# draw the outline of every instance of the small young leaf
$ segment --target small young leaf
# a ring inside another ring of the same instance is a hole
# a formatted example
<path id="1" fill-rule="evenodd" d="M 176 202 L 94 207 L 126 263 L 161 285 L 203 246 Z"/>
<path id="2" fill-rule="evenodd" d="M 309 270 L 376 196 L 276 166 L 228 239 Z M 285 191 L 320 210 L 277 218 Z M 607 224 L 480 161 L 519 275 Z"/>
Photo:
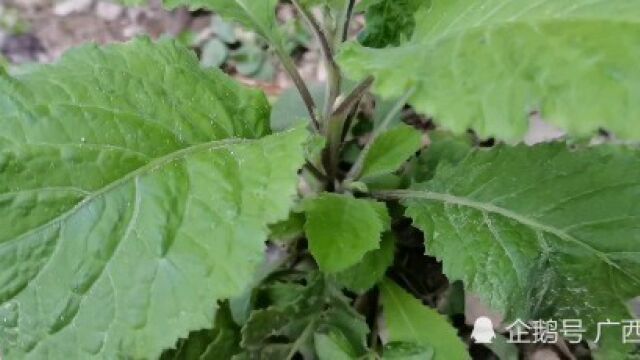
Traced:
<path id="1" fill-rule="evenodd" d="M 640 69 L 637 65 L 638 52 L 635 44 L 640 35 L 640 2 L 624 0 L 541 0 L 532 5 L 531 0 L 432 0 L 430 7 L 421 8 L 416 15 L 420 20 L 410 41 L 396 48 L 373 49 L 352 43 L 342 49 L 338 60 L 347 75 L 358 80 L 375 75 L 374 91 L 385 98 L 403 96 L 410 88 L 415 90 L 409 101 L 419 112 L 433 116 L 436 122 L 460 134 L 472 128 L 482 137 L 494 137 L 514 142 L 522 139 L 528 130 L 531 111 L 540 111 L 543 119 L 574 136 L 589 136 L 601 129 L 609 130 L 621 139 L 640 140 L 640 101 L 628 101 L 630 94 L 636 94 L 640 80 Z"/>
<path id="2" fill-rule="evenodd" d="M 385 205 L 371 200 L 359 199 L 344 195 L 326 193 L 306 201 L 305 206 L 307 220 L 305 226 L 305 230 L 309 243 L 310 251 L 323 271 L 333 273 L 344 270 L 360 261 L 367 252 L 379 248 L 380 241 L 382 232 L 389 227 L 390 220 Z"/>
<path id="3" fill-rule="evenodd" d="M 414 343 L 434 350 L 434 360 L 463 359 L 470 359 L 464 344 L 458 336 L 455 328 L 448 322 L 446 318 L 434 310 L 426 306 L 393 282 L 386 279 L 381 286 L 382 299 L 385 322 L 388 328 L 390 341 Z"/>
<path id="4" fill-rule="evenodd" d="M 617 321 L 632 318 L 626 302 L 640 294 L 640 234 L 638 230 L 640 186 L 640 151 L 630 148 L 609 146 L 587 147 L 570 150 L 563 144 L 546 144 L 533 147 L 500 147 L 489 150 L 477 150 L 455 165 L 441 164 L 432 180 L 414 186 L 411 190 L 399 191 L 416 226 L 426 233 L 428 251 L 442 260 L 445 272 L 450 280 L 462 280 L 467 288 L 481 296 L 486 304 L 503 313 L 510 319 L 580 319 L 593 337 L 598 322 L 610 319 Z M 612 351 L 621 346 L 620 332 L 604 330 L 605 335 L 611 336 Z"/>
<path id="5" fill-rule="evenodd" d="M 276 16 L 276 8 L 278 4 L 278 0 L 163 0 L 164 4 L 170 7 L 187 6 L 193 9 L 202 8 L 214 11 L 219 15 L 229 20 L 237 22 L 247 28 L 255 31 L 270 42 L 280 44 L 281 39 Z"/>
<path id="6" fill-rule="evenodd" d="M 422 134 L 417 130 L 407 125 L 402 124 L 384 133 L 377 138 L 372 145 L 363 165 L 361 177 L 363 178 L 379 176 L 390 173 L 397 170 L 404 162 L 418 151 L 422 145 Z"/>
<path id="7" fill-rule="evenodd" d="M 355 292 L 359 293 L 363 293 L 370 289 L 379 281 L 383 278 L 388 267 L 393 263 L 395 246 L 395 239 L 391 233 L 385 233 L 382 238 L 380 245 L 380 249 L 373 250 L 366 253 L 361 261 L 349 268 L 336 274 L 336 279 L 338 283 Z"/>
<path id="8" fill-rule="evenodd" d="M 234 44 L 238 42 L 238 38 L 236 34 L 235 24 L 226 21 L 220 17 L 216 15 L 211 17 L 211 26 L 217 38 L 221 41 L 227 44 Z"/>
<path id="9" fill-rule="evenodd" d="M 242 46 L 231 54 L 231 59 L 234 63 L 237 71 L 241 74 L 247 76 L 252 76 L 260 71 L 267 60 L 267 55 L 262 47 L 261 47 L 256 44 L 249 43 Z"/>
<path id="10" fill-rule="evenodd" d="M 364 46 L 374 48 L 383 48 L 389 46 L 396 46 L 409 39 L 413 32 L 416 25 L 415 16 L 417 10 L 422 6 L 427 6 L 430 0 L 377 0 L 368 4 L 365 15 L 366 21 L 366 26 L 364 30 L 360 35 L 360 41 Z"/>
<path id="11" fill-rule="evenodd" d="M 205 67 L 219 67 L 223 65 L 227 59 L 229 54 L 229 51 L 227 47 L 223 42 L 215 38 L 210 40 L 204 45 L 202 49 L 201 60 L 201 65 Z"/>
<path id="12" fill-rule="evenodd" d="M 38 66 L 14 78 L 0 73 L 0 182 L 0 319 L 16 319 L 0 322 L 0 347 L 7 358 L 154 358 L 190 331 L 212 326 L 217 301 L 239 295 L 250 282 L 263 256 L 268 224 L 286 218 L 296 193 L 297 171 L 303 163 L 302 146 L 308 136 L 303 128 L 252 141 L 268 132 L 268 105 L 262 93 L 240 87 L 217 70 L 203 71 L 193 53 L 166 40 L 156 44 L 142 38 L 128 44 L 103 47 L 89 46 L 71 52 L 55 65 Z"/>

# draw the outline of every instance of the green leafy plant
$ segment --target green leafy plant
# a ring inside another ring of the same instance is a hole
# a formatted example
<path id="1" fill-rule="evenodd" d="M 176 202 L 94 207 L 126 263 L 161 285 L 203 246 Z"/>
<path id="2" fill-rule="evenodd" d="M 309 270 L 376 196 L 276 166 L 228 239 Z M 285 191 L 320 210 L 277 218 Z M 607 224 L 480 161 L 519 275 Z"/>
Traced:
<path id="1" fill-rule="evenodd" d="M 10 75 L 0 69 L 0 354 L 6 359 L 170 358 L 175 359 L 467 359 L 473 342 L 460 324 L 454 326 L 449 315 L 460 314 L 465 292 L 474 294 L 508 321 L 580 319 L 584 325 L 584 342 L 597 358 L 630 358 L 637 349 L 621 340 L 621 331 L 599 331 L 599 321 L 634 319 L 629 302 L 640 293 L 640 150 L 634 142 L 640 140 L 638 46 L 640 38 L 640 4 L 626 0 L 508 0 L 356 1 L 344 0 L 294 0 L 290 2 L 320 46 L 328 77 L 323 94 L 306 84 L 297 69 L 276 16 L 277 0 L 165 0 L 166 5 L 205 8 L 256 33 L 268 44 L 294 82 L 306 115 L 272 120 L 269 103 L 262 92 L 242 87 L 217 69 L 203 69 L 194 54 L 174 41 L 143 39 L 101 47 L 90 45 L 69 52 L 56 64 L 30 67 Z M 521 144 L 533 113 L 567 133 L 563 140 L 531 146 Z M 435 297 L 413 285 L 443 274 L 453 283 Z M 352 18 L 363 11 L 367 24 L 355 41 L 349 40 Z M 280 107 L 277 114 L 301 113 L 295 104 Z M 513 349 L 494 345 L 495 353 L 513 357 Z"/>

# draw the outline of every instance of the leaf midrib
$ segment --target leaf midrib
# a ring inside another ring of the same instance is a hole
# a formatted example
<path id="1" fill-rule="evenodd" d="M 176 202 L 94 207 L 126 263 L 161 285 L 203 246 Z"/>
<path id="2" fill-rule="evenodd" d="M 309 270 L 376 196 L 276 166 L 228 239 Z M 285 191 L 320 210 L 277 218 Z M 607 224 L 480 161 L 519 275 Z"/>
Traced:
<path id="1" fill-rule="evenodd" d="M 401 315 L 404 322 L 413 335 L 414 339 L 411 340 L 419 343 L 420 337 L 419 333 L 413 325 L 414 324 L 410 321 L 410 317 L 405 310 L 400 301 L 394 292 L 392 287 L 386 282 L 390 280 L 385 280 L 380 285 L 384 293 L 388 294 L 390 300 L 395 303 L 396 307 Z M 402 341 L 407 339 L 394 339 L 397 341 Z"/>
<path id="2" fill-rule="evenodd" d="M 214 150 L 227 147 L 231 145 L 256 141 L 252 140 L 236 138 L 228 138 L 230 139 L 217 140 L 198 144 L 178 150 L 155 159 L 144 165 L 130 172 L 88 195 L 72 208 L 37 227 L 15 236 L 15 237 L 6 241 L 0 245 L 0 249 L 11 244 L 16 241 L 45 229 L 56 222 L 63 221 L 84 207 L 88 203 L 129 181 L 130 181 L 143 174 L 165 166 L 175 161 L 183 159 L 192 154 L 207 150 Z"/>
<path id="3" fill-rule="evenodd" d="M 441 193 L 425 190 L 398 190 L 394 191 L 387 191 L 378 193 L 383 197 L 391 197 L 405 200 L 414 199 L 420 199 L 452 204 L 475 209 L 479 211 L 497 214 L 514 220 L 521 224 L 537 230 L 552 234 L 563 240 L 577 244 L 593 254 L 605 263 L 619 271 L 637 284 L 640 284 L 640 278 L 629 273 L 607 257 L 607 254 L 595 248 L 583 241 L 551 225 L 544 224 L 534 219 L 532 219 L 508 209 L 494 205 L 496 204 L 479 202 L 471 199 L 460 197 L 446 193 Z"/>

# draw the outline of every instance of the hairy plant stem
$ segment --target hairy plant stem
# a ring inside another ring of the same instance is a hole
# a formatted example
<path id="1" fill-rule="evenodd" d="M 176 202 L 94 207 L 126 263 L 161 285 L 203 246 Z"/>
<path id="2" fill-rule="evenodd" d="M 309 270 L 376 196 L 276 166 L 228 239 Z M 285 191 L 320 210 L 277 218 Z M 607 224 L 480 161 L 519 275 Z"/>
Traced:
<path id="1" fill-rule="evenodd" d="M 290 0 L 311 31 L 320 45 L 321 52 L 323 57 L 323 62 L 328 73 L 327 84 L 327 92 L 323 114 L 323 118 L 326 122 L 330 115 L 336 100 L 339 96 L 341 84 L 341 76 L 339 68 L 335 60 L 333 52 L 333 48 L 326 35 L 325 32 L 310 12 L 300 4 L 298 0 Z"/>
<path id="2" fill-rule="evenodd" d="M 317 132 L 321 132 L 321 126 L 318 117 L 317 107 L 309 90 L 292 59 L 281 45 L 275 45 L 275 52 L 281 61 L 284 68 L 294 83 L 306 107 L 312 121 L 313 127 Z"/>
<path id="3" fill-rule="evenodd" d="M 360 153 L 356 161 L 346 176 L 346 182 L 357 180 L 361 173 L 366 158 L 373 144 L 379 135 L 386 130 L 393 119 L 401 112 L 408 100 L 414 94 L 414 89 L 410 89 L 406 94 L 399 99 L 380 124 L 373 131 L 363 149 Z"/>

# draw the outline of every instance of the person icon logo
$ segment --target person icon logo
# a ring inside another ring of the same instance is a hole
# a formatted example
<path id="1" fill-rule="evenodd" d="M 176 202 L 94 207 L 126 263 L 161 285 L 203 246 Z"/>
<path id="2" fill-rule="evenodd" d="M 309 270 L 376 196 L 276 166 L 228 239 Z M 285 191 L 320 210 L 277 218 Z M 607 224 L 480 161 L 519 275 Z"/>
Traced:
<path id="1" fill-rule="evenodd" d="M 475 343 L 480 344 L 490 344 L 496 336 L 493 327 L 492 321 L 487 317 L 481 316 L 476 319 L 474 323 L 474 327 L 471 336 Z"/>

